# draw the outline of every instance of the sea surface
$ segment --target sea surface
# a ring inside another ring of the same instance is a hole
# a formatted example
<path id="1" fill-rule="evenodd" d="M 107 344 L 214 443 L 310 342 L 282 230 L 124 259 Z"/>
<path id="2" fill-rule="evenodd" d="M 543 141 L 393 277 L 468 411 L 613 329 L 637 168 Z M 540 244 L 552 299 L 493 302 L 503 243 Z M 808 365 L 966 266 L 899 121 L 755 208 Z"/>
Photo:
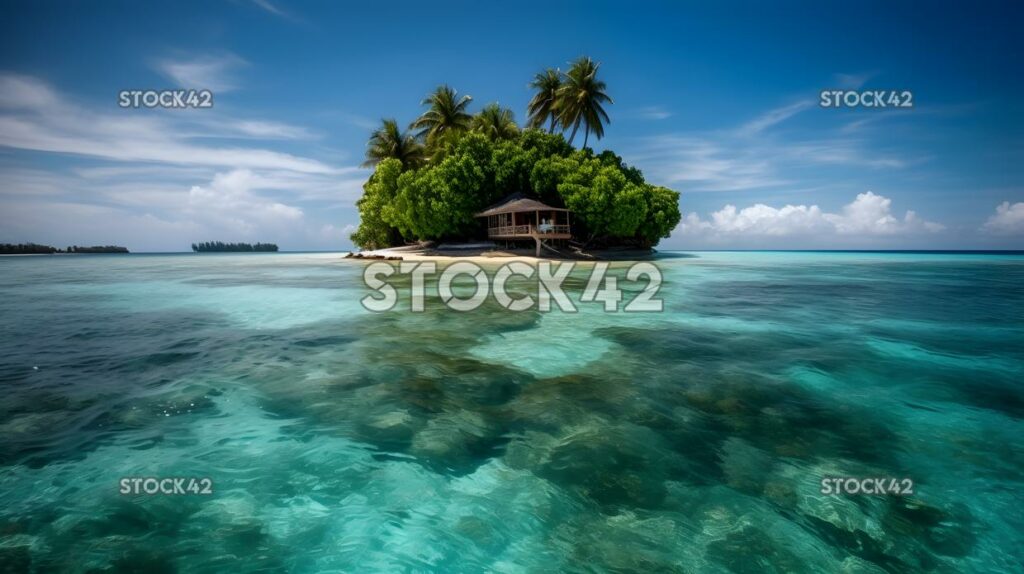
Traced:
<path id="1" fill-rule="evenodd" d="M 663 313 L 607 313 L 601 304 L 577 304 L 578 312 L 509 312 L 490 300 L 475 312 L 454 312 L 430 296 L 422 314 L 408 310 L 408 280 L 395 277 L 401 302 L 393 312 L 372 313 L 362 308 L 364 263 L 329 254 L 211 254 L 0 257 L 0 572 L 724 572 L 750 573 L 1021 572 L 1024 555 L 1024 256 L 996 254 L 697 252 L 662 254 L 653 260 L 663 274 Z M 828 477 L 886 477 L 912 480 L 912 495 L 821 494 L 821 480 Z M 212 493 L 176 495 L 121 494 L 121 480 L 135 477 L 209 478 Z M 582 265 L 566 282 L 571 299 L 578 300 L 588 277 Z M 627 301 L 639 291 L 615 265 Z"/>

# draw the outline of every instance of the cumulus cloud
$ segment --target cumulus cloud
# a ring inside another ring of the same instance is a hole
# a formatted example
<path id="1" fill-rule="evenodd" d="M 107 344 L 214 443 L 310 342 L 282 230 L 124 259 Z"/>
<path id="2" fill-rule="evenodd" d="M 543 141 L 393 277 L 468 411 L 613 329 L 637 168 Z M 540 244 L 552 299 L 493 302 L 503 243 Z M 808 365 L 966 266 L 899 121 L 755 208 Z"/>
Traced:
<path id="1" fill-rule="evenodd" d="M 216 227 L 231 230 L 238 234 L 246 236 L 252 235 L 255 231 L 286 227 L 300 222 L 304 215 L 302 209 L 259 196 L 252 191 L 263 184 L 261 177 L 248 170 L 234 170 L 227 173 L 218 173 L 208 186 L 194 186 L 190 189 L 188 197 L 188 206 L 190 214 L 194 219 L 210 221 Z"/>
<path id="2" fill-rule="evenodd" d="M 1024 233 L 1024 202 L 1019 202 L 1011 204 L 1006 200 L 996 208 L 996 213 L 989 218 L 982 227 L 982 231 L 998 234 L 1017 234 Z"/>
<path id="3" fill-rule="evenodd" d="M 33 241 L 53 244 L 94 242 L 123 244 L 134 250 L 180 250 L 192 241 L 212 239 L 277 241 L 284 249 L 344 247 L 348 242 L 344 233 L 322 234 L 318 232 L 328 221 L 351 221 L 366 171 L 356 167 L 337 167 L 312 158 L 280 151 L 314 135 L 304 129 L 269 119 L 241 119 L 224 116 L 217 108 L 200 114 L 164 113 L 155 110 L 107 112 L 75 101 L 34 77 L 0 73 L 0 148 L 65 156 L 46 168 L 9 166 L 0 171 L 0 233 L 6 241 Z M 274 140 L 278 149 L 266 148 L 250 140 Z"/>
<path id="4" fill-rule="evenodd" d="M 312 234 L 314 238 L 321 242 L 336 246 L 348 244 L 350 235 L 357 230 L 357 226 L 350 223 L 343 226 L 339 226 L 332 224 L 326 224 Z"/>
<path id="5" fill-rule="evenodd" d="M 674 235 L 693 235 L 722 238 L 735 237 L 814 237 L 841 236 L 868 237 L 934 233 L 945 229 L 942 225 L 921 219 L 912 211 L 906 211 L 901 219 L 892 213 L 890 199 L 869 191 L 858 195 L 856 199 L 843 207 L 839 213 L 826 212 L 816 205 L 788 205 L 778 208 L 759 203 L 742 209 L 730 204 L 710 215 L 710 219 L 704 220 L 694 212 L 686 215 Z"/>

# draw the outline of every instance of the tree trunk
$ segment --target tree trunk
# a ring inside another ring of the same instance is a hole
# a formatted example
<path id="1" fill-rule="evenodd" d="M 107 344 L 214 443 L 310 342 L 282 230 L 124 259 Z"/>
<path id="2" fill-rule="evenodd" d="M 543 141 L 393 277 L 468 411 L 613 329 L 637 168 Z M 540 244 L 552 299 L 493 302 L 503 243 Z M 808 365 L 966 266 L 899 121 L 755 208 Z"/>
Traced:
<path id="1" fill-rule="evenodd" d="M 551 114 L 550 121 L 549 130 L 549 134 L 553 134 L 553 130 L 554 132 L 556 118 L 554 114 Z"/>
<path id="2" fill-rule="evenodd" d="M 586 149 L 589 135 L 589 125 L 585 127 L 585 137 L 583 145 L 583 149 Z"/>
<path id="3" fill-rule="evenodd" d="M 580 124 L 580 120 L 576 120 L 568 142 L 571 147 L 572 144 L 577 131 Z"/>

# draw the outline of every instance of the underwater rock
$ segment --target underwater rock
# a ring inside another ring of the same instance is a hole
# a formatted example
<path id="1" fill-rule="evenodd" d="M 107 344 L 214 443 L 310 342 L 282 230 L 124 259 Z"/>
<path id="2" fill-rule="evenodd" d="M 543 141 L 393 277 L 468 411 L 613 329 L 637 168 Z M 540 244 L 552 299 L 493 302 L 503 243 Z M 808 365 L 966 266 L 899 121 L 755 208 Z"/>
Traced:
<path id="1" fill-rule="evenodd" d="M 668 474 L 667 459 L 671 458 L 671 451 L 657 434 L 644 427 L 607 421 L 593 416 L 588 424 L 565 427 L 557 436 L 544 433 L 531 432 L 521 436 L 506 454 L 508 464 L 514 468 L 528 468 L 539 476 L 566 487 L 602 505 L 626 505 L 644 508 L 657 507 L 666 495 L 664 483 Z"/>
<path id="2" fill-rule="evenodd" d="M 891 532 L 905 535 L 924 542 L 936 554 L 952 557 L 963 557 L 970 553 L 976 541 L 976 536 L 972 528 L 973 518 L 966 505 L 958 503 L 945 509 L 930 505 L 918 499 L 898 497 L 892 500 L 882 520 L 883 525 Z"/>
<path id="3" fill-rule="evenodd" d="M 175 574 L 178 570 L 174 561 L 173 553 L 154 550 L 142 550 L 132 549 L 112 561 L 111 568 L 103 570 L 115 573 Z"/>
<path id="4" fill-rule="evenodd" d="M 507 443 L 503 459 L 508 468 L 534 470 L 544 464 L 558 438 L 550 434 L 536 431 L 527 431 L 520 436 Z"/>
<path id="5" fill-rule="evenodd" d="M 871 538 L 880 542 L 886 539 L 885 533 L 877 520 L 866 515 L 862 506 L 878 506 L 877 500 L 873 501 L 863 497 L 856 499 L 846 496 L 827 495 L 821 494 L 817 488 L 813 490 L 805 484 L 800 484 L 797 488 L 796 494 L 798 499 L 797 510 L 805 516 L 812 517 L 830 525 L 839 530 L 851 533 L 863 532 Z"/>
<path id="6" fill-rule="evenodd" d="M 792 483 L 783 481 L 769 481 L 765 483 L 763 493 L 767 499 L 786 509 L 795 509 L 798 499 L 794 485 Z"/>
<path id="7" fill-rule="evenodd" d="M 43 434 L 67 417 L 67 413 L 59 412 L 34 412 L 14 416 L 0 425 L 0 436 L 3 436 L 5 441 L 16 441 L 39 436 Z"/>
<path id="8" fill-rule="evenodd" d="M 707 545 L 707 555 L 709 559 L 722 565 L 735 574 L 790 573 L 807 571 L 804 561 L 793 552 L 784 546 L 779 544 L 763 531 L 752 526 L 745 526 L 741 529 L 728 532 L 724 538 L 712 542 Z"/>
<path id="9" fill-rule="evenodd" d="M 849 556 L 839 565 L 839 574 L 886 574 L 886 570 L 870 562 L 854 556 Z"/>
<path id="10" fill-rule="evenodd" d="M 601 515 L 559 526 L 553 534 L 559 545 L 569 545 L 567 558 L 570 564 L 587 564 L 587 570 L 628 574 L 671 573 L 685 573 L 691 571 L 683 565 L 698 563 L 697 549 L 690 544 L 694 534 L 682 526 L 672 515 L 660 513 L 651 514 L 628 511 L 606 516 Z"/>
<path id="11" fill-rule="evenodd" d="M 429 465 L 446 469 L 464 468 L 487 451 L 497 437 L 495 425 L 489 422 L 486 417 L 479 413 L 467 410 L 462 410 L 441 414 L 429 420 L 424 428 L 415 434 L 410 445 L 409 452 Z"/>
<path id="12" fill-rule="evenodd" d="M 310 532 L 326 528 L 327 522 L 332 515 L 331 509 L 308 496 L 298 496 L 286 500 L 281 504 L 270 505 L 264 508 L 263 513 L 265 520 L 267 533 L 278 542 L 286 542 L 290 540 L 300 543 L 303 537 L 307 536 Z"/>
<path id="13" fill-rule="evenodd" d="M 390 441 L 408 441 L 423 424 L 422 420 L 412 416 L 407 410 L 394 410 L 375 415 L 366 420 L 364 424 L 384 439 Z"/>
<path id="14" fill-rule="evenodd" d="M 726 479 L 727 484 L 731 487 L 744 492 L 754 494 L 763 490 L 765 481 L 771 472 L 774 460 L 768 454 L 737 437 L 731 437 L 722 444 L 720 451 L 721 467 Z"/>
<path id="15" fill-rule="evenodd" d="M 5 539 L 0 542 L 0 572 L 5 573 L 15 573 L 28 572 L 32 571 L 32 559 L 31 544 L 27 541 L 21 540 Z"/>
<path id="16" fill-rule="evenodd" d="M 158 415 L 178 415 L 185 414 L 215 412 L 217 408 L 216 404 L 212 398 L 211 389 L 200 385 L 189 385 L 188 387 L 176 390 L 170 393 L 158 396 L 154 401 L 148 403 L 146 407 L 151 414 Z"/>
<path id="17" fill-rule="evenodd" d="M 622 413 L 622 406 L 639 397 L 640 391 L 619 381 L 578 374 L 537 380 L 525 386 L 514 399 L 508 402 L 502 410 L 511 422 L 533 429 L 554 431 L 568 425 L 586 425 L 597 415 L 605 413 Z"/>
<path id="18" fill-rule="evenodd" d="M 261 547 L 267 536 L 264 525 L 259 515 L 256 500 L 249 494 L 234 491 L 219 495 L 214 499 L 206 501 L 200 510 L 193 515 L 194 520 L 189 521 L 186 530 L 191 531 L 190 536 L 200 536 L 214 546 L 236 553 L 251 553 L 253 548 Z"/>

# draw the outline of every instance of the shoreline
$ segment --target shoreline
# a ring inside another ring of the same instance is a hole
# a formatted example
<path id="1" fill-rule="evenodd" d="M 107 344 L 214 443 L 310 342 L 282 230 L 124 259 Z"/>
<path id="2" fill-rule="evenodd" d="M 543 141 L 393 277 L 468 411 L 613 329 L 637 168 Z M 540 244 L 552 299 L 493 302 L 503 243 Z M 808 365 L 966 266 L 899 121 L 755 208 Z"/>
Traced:
<path id="1" fill-rule="evenodd" d="M 545 256 L 537 257 L 528 249 L 498 249 L 493 246 L 439 248 L 435 247 L 406 246 L 372 250 L 354 251 L 345 256 L 346 259 L 375 260 L 433 261 L 444 262 L 467 261 L 475 263 L 487 263 L 521 261 L 534 264 L 543 261 L 607 262 L 636 261 L 652 259 L 658 254 L 656 250 L 616 250 L 585 253 L 581 256 Z"/>

